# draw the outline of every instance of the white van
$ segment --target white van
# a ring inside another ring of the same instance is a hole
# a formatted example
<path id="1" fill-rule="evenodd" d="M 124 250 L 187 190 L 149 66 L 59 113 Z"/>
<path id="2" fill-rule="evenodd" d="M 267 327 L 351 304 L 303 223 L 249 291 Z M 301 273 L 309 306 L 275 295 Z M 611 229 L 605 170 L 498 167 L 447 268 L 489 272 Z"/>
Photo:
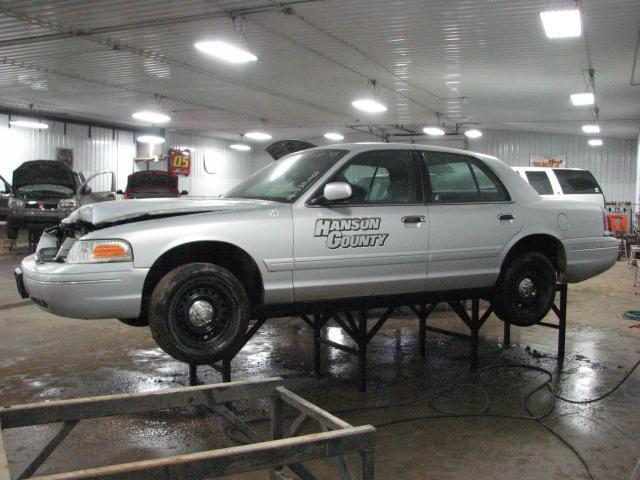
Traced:
<path id="1" fill-rule="evenodd" d="M 589 202 L 605 208 L 605 198 L 602 190 L 597 181 L 590 171 L 581 169 L 569 168 L 527 167 L 511 167 L 524 179 L 543 197 L 550 197 Z"/>

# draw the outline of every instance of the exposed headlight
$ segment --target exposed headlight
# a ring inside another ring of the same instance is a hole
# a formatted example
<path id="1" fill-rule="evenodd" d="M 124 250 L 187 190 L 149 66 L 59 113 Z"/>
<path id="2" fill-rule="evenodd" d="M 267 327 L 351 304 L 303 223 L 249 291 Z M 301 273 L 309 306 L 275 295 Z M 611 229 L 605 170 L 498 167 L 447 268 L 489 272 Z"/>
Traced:
<path id="1" fill-rule="evenodd" d="M 22 199 L 14 198 L 10 198 L 9 203 L 9 207 L 12 208 L 23 208 L 24 206 L 24 202 Z"/>
<path id="2" fill-rule="evenodd" d="M 62 199 L 64 200 L 60 200 L 59 205 L 60 208 L 65 209 L 76 209 L 78 205 L 75 199 Z"/>
<path id="3" fill-rule="evenodd" d="M 131 262 L 133 259 L 132 249 L 129 243 L 123 240 L 78 240 L 72 246 L 65 260 L 68 263 L 100 263 L 123 262 Z"/>

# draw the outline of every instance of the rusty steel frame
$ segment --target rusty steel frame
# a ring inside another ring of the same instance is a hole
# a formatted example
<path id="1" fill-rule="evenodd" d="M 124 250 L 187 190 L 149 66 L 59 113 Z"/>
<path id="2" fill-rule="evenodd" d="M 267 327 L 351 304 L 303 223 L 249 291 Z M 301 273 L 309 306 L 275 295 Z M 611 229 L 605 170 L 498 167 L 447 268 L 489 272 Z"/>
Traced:
<path id="1" fill-rule="evenodd" d="M 60 423 L 59 429 L 21 472 L 15 474 L 15 478 L 32 478 L 42 480 L 69 480 L 92 479 L 124 480 L 173 479 L 201 479 L 265 469 L 269 469 L 271 479 L 280 478 L 285 468 L 301 479 L 312 480 L 317 478 L 302 464 L 310 460 L 332 458 L 336 461 L 337 477 L 343 480 L 360 479 L 373 480 L 376 431 L 372 425 L 355 427 L 284 388 L 281 378 L 269 378 L 138 393 L 122 394 L 19 405 L 0 408 L 0 480 L 12 480 L 2 437 L 2 430 L 33 425 Z M 251 440 L 249 444 L 149 460 L 145 460 L 36 477 L 32 476 L 80 420 L 169 409 L 188 406 L 200 406 L 220 416 Z M 265 398 L 271 399 L 271 436 L 266 440 L 228 408 L 229 402 Z M 360 456 L 360 464 L 356 477 L 350 471 L 345 455 L 353 453 Z M 310 420 L 315 420 L 321 427 L 322 432 L 299 435 Z M 290 427 L 285 425 L 285 407 L 295 410 L 297 415 Z"/>

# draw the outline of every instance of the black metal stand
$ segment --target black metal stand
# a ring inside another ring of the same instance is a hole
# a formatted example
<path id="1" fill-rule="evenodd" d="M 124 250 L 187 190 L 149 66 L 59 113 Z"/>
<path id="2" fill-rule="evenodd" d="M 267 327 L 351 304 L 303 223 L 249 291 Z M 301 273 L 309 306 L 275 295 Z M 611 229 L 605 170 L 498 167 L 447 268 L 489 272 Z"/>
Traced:
<path id="1" fill-rule="evenodd" d="M 538 325 L 558 330 L 557 347 L 557 367 L 559 371 L 562 367 L 564 362 L 566 338 L 567 306 L 568 287 L 566 283 L 558 283 L 555 290 L 560 293 L 560 304 L 558 305 L 554 302 L 552 309 L 558 318 L 558 322 L 557 324 L 545 322 L 540 322 Z M 507 322 L 504 322 L 504 346 L 506 347 L 510 346 L 511 340 L 511 324 Z"/>
<path id="2" fill-rule="evenodd" d="M 475 371 L 478 367 L 479 331 L 494 311 L 491 305 L 481 314 L 480 309 L 480 296 L 469 297 L 471 304 L 471 315 L 467 312 L 462 299 L 431 300 L 415 304 L 407 303 L 398 303 L 385 307 L 384 313 L 376 320 L 372 328 L 367 327 L 370 309 L 360 305 L 358 310 L 348 310 L 345 305 L 336 308 L 326 305 L 310 313 L 297 312 L 297 316 L 305 322 L 313 331 L 314 371 L 316 375 L 322 375 L 321 360 L 321 349 L 323 345 L 338 349 L 358 357 L 358 386 L 360 391 L 366 391 L 367 377 L 367 346 L 398 307 L 407 305 L 419 319 L 418 341 L 420 356 L 426 358 L 426 332 L 429 331 L 470 340 L 469 357 L 471 370 Z M 558 343 L 557 360 L 558 368 L 562 368 L 565 352 L 567 305 L 567 284 L 561 283 L 556 286 L 560 295 L 560 303 L 551 305 L 553 310 L 560 320 L 558 324 L 540 322 L 539 325 L 558 330 Z M 426 324 L 428 319 L 439 303 L 447 303 L 470 330 L 469 334 L 455 332 Z M 250 326 L 236 350 L 218 362 L 208 365 L 222 374 L 223 382 L 231 382 L 231 361 L 270 317 L 265 315 L 260 317 Z M 345 345 L 323 337 L 322 333 L 325 326 L 332 319 L 355 344 L 355 346 Z M 197 372 L 198 365 L 189 364 L 189 385 L 198 385 Z M 508 347 L 510 343 L 511 324 L 504 322 L 504 346 Z M 353 311 L 358 312 L 354 318 Z"/>
<path id="3" fill-rule="evenodd" d="M 231 382 L 231 362 L 238 353 L 257 332 L 268 319 L 267 317 L 259 317 L 249 328 L 235 350 L 230 354 L 218 362 L 207 364 L 217 371 L 222 374 L 222 379 L 224 383 Z M 197 376 L 197 370 L 200 365 L 189 363 L 189 385 L 194 386 L 199 384 Z"/>
<path id="4" fill-rule="evenodd" d="M 393 313 L 397 307 L 393 306 L 387 308 L 369 331 L 368 326 L 368 310 L 362 309 L 358 311 L 357 320 L 350 311 L 343 312 L 333 311 L 322 314 L 314 314 L 313 321 L 303 314 L 299 315 L 314 331 L 314 368 L 316 375 L 321 375 L 321 345 L 323 344 L 357 356 L 359 367 L 359 377 L 358 384 L 361 391 L 366 391 L 367 347 L 376 334 Z M 355 342 L 356 346 L 352 347 L 322 337 L 322 329 L 331 318 L 335 321 L 350 338 Z"/>

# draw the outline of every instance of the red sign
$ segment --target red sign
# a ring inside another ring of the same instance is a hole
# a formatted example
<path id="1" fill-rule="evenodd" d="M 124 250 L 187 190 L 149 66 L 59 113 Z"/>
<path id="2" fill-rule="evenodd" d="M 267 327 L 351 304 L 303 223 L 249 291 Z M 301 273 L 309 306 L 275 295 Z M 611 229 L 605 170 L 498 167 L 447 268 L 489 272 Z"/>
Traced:
<path id="1" fill-rule="evenodd" d="M 189 176 L 191 167 L 191 156 L 189 150 L 185 150 L 169 149 L 169 170 L 170 174 L 181 175 Z"/>

